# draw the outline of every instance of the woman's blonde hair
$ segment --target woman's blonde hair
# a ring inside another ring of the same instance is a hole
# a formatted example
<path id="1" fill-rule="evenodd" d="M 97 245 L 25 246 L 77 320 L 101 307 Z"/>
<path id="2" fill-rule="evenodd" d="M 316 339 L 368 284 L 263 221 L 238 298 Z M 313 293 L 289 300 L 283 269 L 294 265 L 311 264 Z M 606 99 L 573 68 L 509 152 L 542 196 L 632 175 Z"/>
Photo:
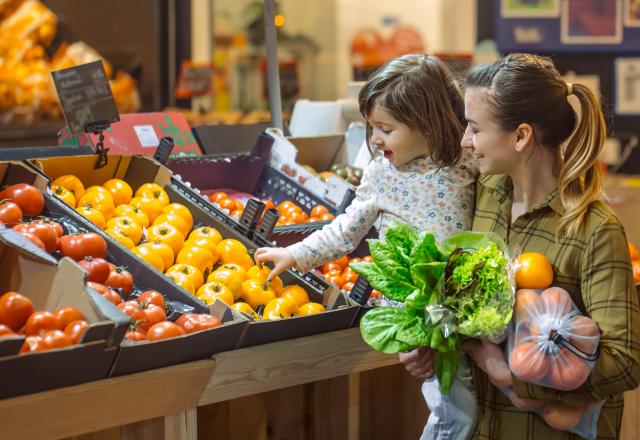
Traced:
<path id="1" fill-rule="evenodd" d="M 566 211 L 560 222 L 559 236 L 575 234 L 581 226 L 591 204 L 602 197 L 602 178 L 598 162 L 598 157 L 606 137 L 606 126 L 600 104 L 592 92 L 584 85 L 566 83 L 549 58 L 526 54 L 511 54 L 498 61 L 473 68 L 467 75 L 466 87 L 478 86 L 490 89 L 488 96 L 493 116 L 505 131 L 514 131 L 522 122 L 533 126 L 535 143 L 544 147 L 562 149 L 563 163 L 559 177 L 559 194 Z M 570 94 L 574 94 L 580 103 L 581 115 L 579 121 L 567 98 Z"/>
<path id="2" fill-rule="evenodd" d="M 433 161 L 442 167 L 455 165 L 462 153 L 460 142 L 464 129 L 464 101 L 461 91 L 448 67 L 435 57 L 423 54 L 408 54 L 390 60 L 371 75 L 359 93 L 359 110 L 366 119 L 373 110 L 375 104 L 383 106 L 399 121 L 411 128 L 419 130 L 427 141 L 426 152 Z M 367 142 L 370 148 L 371 125 L 367 123 Z"/>

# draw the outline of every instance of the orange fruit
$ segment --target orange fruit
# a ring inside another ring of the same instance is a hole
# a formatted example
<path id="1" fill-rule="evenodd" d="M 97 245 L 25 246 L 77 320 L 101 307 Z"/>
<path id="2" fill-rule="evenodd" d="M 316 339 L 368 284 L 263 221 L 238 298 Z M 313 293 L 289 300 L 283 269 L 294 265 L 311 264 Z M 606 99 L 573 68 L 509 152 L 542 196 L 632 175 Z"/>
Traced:
<path id="1" fill-rule="evenodd" d="M 321 304 L 313 302 L 309 302 L 299 307 L 297 314 L 297 316 L 308 316 L 314 314 L 320 313 L 325 311 L 325 307 Z"/>
<path id="2" fill-rule="evenodd" d="M 516 285 L 518 289 L 525 288 L 531 289 L 548 288 L 553 283 L 553 269 L 548 259 L 543 254 L 535 252 L 525 252 L 518 257 L 516 261 Z"/>
<path id="3" fill-rule="evenodd" d="M 217 244 L 217 249 L 220 257 L 220 261 L 224 264 L 237 264 L 246 269 L 250 268 L 255 264 L 249 255 L 246 247 L 240 241 L 233 239 L 226 239 Z"/>
<path id="4" fill-rule="evenodd" d="M 114 203 L 116 207 L 122 204 L 127 204 L 131 199 L 133 194 L 132 189 L 127 182 L 120 179 L 114 179 L 107 180 L 102 186 L 106 189 L 112 194 Z"/>
<path id="5" fill-rule="evenodd" d="M 634 282 L 636 284 L 640 284 L 640 261 L 632 261 L 632 265 Z"/>
<path id="6" fill-rule="evenodd" d="M 632 261 L 636 261 L 640 260 L 640 253 L 637 248 L 633 243 L 629 242 L 628 241 L 628 245 L 630 256 Z"/>
<path id="7" fill-rule="evenodd" d="M 288 298 L 294 301 L 297 307 L 300 307 L 305 304 L 309 303 L 309 297 L 305 289 L 297 285 L 290 285 L 285 287 L 277 293 L 277 296 L 283 298 Z"/>
<path id="8" fill-rule="evenodd" d="M 85 191 L 84 185 L 82 183 L 79 178 L 73 175 L 64 175 L 55 179 L 51 184 L 52 188 L 56 186 L 61 186 L 72 192 L 76 201 L 80 199 L 84 195 Z"/>
<path id="9" fill-rule="evenodd" d="M 177 203 L 172 203 L 163 207 L 163 213 L 168 214 L 173 214 L 178 216 L 182 218 L 187 222 L 188 226 L 188 230 L 190 231 L 193 225 L 193 218 L 191 213 L 187 207 L 181 204 Z"/>
<path id="10" fill-rule="evenodd" d="M 254 319 L 261 319 L 250 305 L 244 302 L 236 302 L 230 307 L 232 308 L 238 312 L 241 313 L 248 315 Z"/>
<path id="11" fill-rule="evenodd" d="M 143 211 L 136 207 L 129 205 L 123 204 L 116 207 L 114 211 L 114 217 L 129 217 L 136 221 L 139 225 L 146 228 L 150 225 L 149 220 L 147 216 Z"/>
<path id="12" fill-rule="evenodd" d="M 141 259 L 159 271 L 163 272 L 165 268 L 163 259 L 149 247 L 144 245 L 136 246 L 130 250 Z"/>
<path id="13" fill-rule="evenodd" d="M 197 297 L 207 304 L 212 304 L 218 299 L 228 305 L 232 305 L 234 302 L 234 296 L 230 289 L 222 283 L 213 281 L 204 284 L 197 290 L 196 295 Z"/>
<path id="14" fill-rule="evenodd" d="M 151 241 L 153 242 L 148 242 L 141 245 L 150 249 L 159 256 L 160 256 L 163 262 L 164 266 L 163 271 L 167 269 L 174 264 L 175 258 L 174 253 L 172 249 L 168 244 L 157 241 Z"/>
<path id="15" fill-rule="evenodd" d="M 160 200 L 143 197 L 134 197 L 129 204 L 134 207 L 142 211 L 148 218 L 149 222 L 153 222 L 157 217 L 163 213 L 163 208 L 164 206 Z"/>
<path id="16" fill-rule="evenodd" d="M 183 237 L 187 237 L 189 231 L 189 227 L 188 223 L 184 218 L 173 213 L 163 213 L 154 219 L 153 225 L 168 224 L 173 226 L 180 231 Z"/>
<path id="17" fill-rule="evenodd" d="M 171 225 L 167 224 L 161 224 L 153 226 L 147 230 L 148 235 L 147 240 L 149 242 L 153 242 L 157 241 L 161 243 L 164 243 L 170 246 L 175 256 L 177 255 L 184 245 L 184 240 L 183 236 L 178 229 Z"/>
<path id="18" fill-rule="evenodd" d="M 65 203 L 69 205 L 74 208 L 76 207 L 76 202 L 74 194 L 69 190 L 59 185 L 51 188 L 54 195 Z"/>
<path id="19" fill-rule="evenodd" d="M 166 275 L 169 275 L 177 273 L 183 274 L 189 278 L 192 282 L 195 289 L 197 289 L 204 284 L 204 278 L 202 273 L 199 269 L 194 266 L 187 264 L 181 263 L 179 264 L 175 264 L 166 270 Z"/>

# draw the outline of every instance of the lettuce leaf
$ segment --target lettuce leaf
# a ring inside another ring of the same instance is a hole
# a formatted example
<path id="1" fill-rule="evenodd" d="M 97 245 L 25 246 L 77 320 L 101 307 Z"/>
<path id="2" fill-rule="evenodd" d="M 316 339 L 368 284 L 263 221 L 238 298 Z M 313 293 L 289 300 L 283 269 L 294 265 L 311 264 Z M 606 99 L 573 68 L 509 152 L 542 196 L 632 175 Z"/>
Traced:
<path id="1" fill-rule="evenodd" d="M 397 279 L 386 273 L 378 266 L 375 263 L 361 262 L 352 263 L 348 266 L 360 275 L 365 277 L 371 286 L 381 292 L 390 299 L 396 301 L 404 301 L 408 295 L 415 291 L 415 286 L 401 279 Z"/>
<path id="2" fill-rule="evenodd" d="M 361 334 L 365 342 L 377 351 L 390 354 L 410 350 L 428 344 L 431 337 L 431 331 L 424 323 L 423 319 L 409 313 L 404 308 L 388 307 L 379 307 L 371 310 L 366 313 L 361 320 L 360 325 Z"/>
<path id="3" fill-rule="evenodd" d="M 390 245 L 379 240 L 368 240 L 370 252 L 377 266 L 387 275 L 392 278 L 409 283 L 412 281 L 410 272 L 408 266 L 405 266 L 396 249 Z"/>

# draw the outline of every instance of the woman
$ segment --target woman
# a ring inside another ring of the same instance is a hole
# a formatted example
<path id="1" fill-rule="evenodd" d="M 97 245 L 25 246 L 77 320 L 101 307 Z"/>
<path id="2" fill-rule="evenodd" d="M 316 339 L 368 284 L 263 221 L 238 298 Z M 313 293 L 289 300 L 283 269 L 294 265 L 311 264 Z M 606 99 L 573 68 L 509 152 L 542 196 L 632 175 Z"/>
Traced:
<path id="1" fill-rule="evenodd" d="M 497 439 L 566 439 L 578 436 L 552 429 L 536 414 L 517 409 L 499 389 L 510 385 L 518 397 L 578 406 L 590 402 L 605 401 L 598 421 L 597 438 L 618 438 L 623 410 L 623 392 L 635 388 L 640 380 L 640 317 L 624 231 L 617 217 L 602 201 L 602 182 L 597 160 L 606 136 L 606 129 L 599 102 L 584 85 L 565 83 L 549 59 L 532 55 L 512 54 L 494 63 L 474 67 L 468 75 L 465 97 L 465 114 L 468 124 L 461 144 L 475 155 L 482 177 L 478 180 L 473 230 L 497 232 L 514 250 L 539 252 L 547 256 L 554 268 L 554 284 L 567 290 L 582 313 L 597 321 L 601 332 L 600 354 L 586 383 L 572 391 L 559 391 L 518 381 L 510 372 L 501 346 L 485 342 L 469 341 L 464 346 L 475 362 L 474 381 L 481 416 L 473 437 Z M 433 352 L 424 348 L 399 356 L 408 371 L 416 377 L 425 378 L 433 374 Z M 581 117 L 577 117 L 568 100 L 571 94 L 579 100 Z"/>

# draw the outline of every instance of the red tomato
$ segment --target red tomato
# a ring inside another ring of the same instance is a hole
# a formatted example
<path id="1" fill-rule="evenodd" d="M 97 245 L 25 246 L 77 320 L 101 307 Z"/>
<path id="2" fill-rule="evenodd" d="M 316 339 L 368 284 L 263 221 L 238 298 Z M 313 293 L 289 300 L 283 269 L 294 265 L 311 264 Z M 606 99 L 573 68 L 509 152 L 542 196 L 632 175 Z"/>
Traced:
<path id="1" fill-rule="evenodd" d="M 70 337 L 61 330 L 52 330 L 44 333 L 42 337 L 47 348 L 48 349 L 52 349 L 64 347 L 72 345 L 72 341 Z"/>
<path id="2" fill-rule="evenodd" d="M 147 340 L 147 337 L 145 333 L 141 331 L 133 330 L 135 331 L 129 331 L 125 334 L 124 338 L 131 341 L 138 341 Z"/>
<path id="3" fill-rule="evenodd" d="M 340 271 L 340 273 L 343 269 L 343 267 L 339 264 L 335 262 L 330 262 L 321 266 L 321 271 L 324 275 L 325 274 L 332 271 Z"/>
<path id="4" fill-rule="evenodd" d="M 27 336 L 20 350 L 20 354 L 27 353 L 42 351 L 46 350 L 47 348 L 46 344 L 41 336 Z"/>
<path id="5" fill-rule="evenodd" d="M 118 305 L 116 307 L 131 318 L 132 322 L 138 329 L 146 331 L 149 327 L 148 323 L 147 318 L 144 312 L 136 301 L 127 301 Z"/>
<path id="6" fill-rule="evenodd" d="M 38 247 L 43 250 L 46 251 L 45 245 L 44 244 L 35 234 L 25 231 L 18 231 L 19 233 L 28 239 Z"/>
<path id="7" fill-rule="evenodd" d="M 58 236 L 56 231 L 51 227 L 41 222 L 35 222 L 31 223 L 23 223 L 13 227 L 20 232 L 25 231 L 38 237 L 44 245 L 47 252 L 51 254 L 55 253 L 57 246 Z"/>
<path id="8" fill-rule="evenodd" d="M 217 327 L 221 325 L 221 321 L 214 316 L 207 314 L 201 314 L 190 313 L 181 315 L 176 322 L 176 324 L 183 328 L 186 333 L 192 333 Z"/>
<path id="9" fill-rule="evenodd" d="M 341 286 L 341 290 L 349 292 L 353 289 L 354 285 L 354 283 L 352 282 L 346 282 Z"/>
<path id="10" fill-rule="evenodd" d="M 9 199 L 16 203 L 21 208 L 23 215 L 34 217 L 40 215 L 44 207 L 44 198 L 40 190 L 31 185 L 21 183 L 9 186 L 0 192 L 0 200 Z"/>
<path id="11" fill-rule="evenodd" d="M 166 306 L 163 295 L 159 292 L 154 290 L 147 290 L 141 294 L 138 298 L 138 303 L 145 303 L 154 304 L 160 307 L 164 310 L 166 309 Z"/>
<path id="12" fill-rule="evenodd" d="M 147 325 L 152 326 L 157 323 L 163 321 L 167 319 L 165 309 L 158 306 L 154 304 L 148 303 L 139 304 L 143 311 L 146 317 Z"/>
<path id="13" fill-rule="evenodd" d="M 17 331 L 23 327 L 34 310 L 33 302 L 28 298 L 21 295 L 19 293 L 10 291 L 4 294 L 0 299 L 0 323 L 5 325 L 14 331 Z"/>
<path id="14" fill-rule="evenodd" d="M 152 341 L 153 341 L 171 338 L 179 336 L 186 334 L 185 330 L 181 327 L 173 322 L 167 321 L 162 321 L 164 322 L 157 323 L 150 328 L 147 333 L 147 338 Z"/>
<path id="15" fill-rule="evenodd" d="M 62 329 L 66 328 L 68 324 L 74 321 L 83 320 L 85 319 L 84 316 L 80 310 L 74 307 L 64 307 L 55 312 L 55 316 L 60 320 L 61 326 Z"/>
<path id="16" fill-rule="evenodd" d="M 18 205 L 12 202 L 8 201 L 2 201 L 0 204 L 0 222 L 1 222 L 8 227 L 13 227 L 21 222 L 23 218 L 22 212 Z"/>
<path id="17" fill-rule="evenodd" d="M 7 326 L 3 324 L 0 324 L 0 339 L 5 337 L 9 337 L 16 336 L 16 335 L 12 330 L 12 329 Z"/>
<path id="18" fill-rule="evenodd" d="M 89 325 L 85 320 L 81 320 L 71 322 L 65 327 L 64 332 L 71 340 L 72 344 L 78 344 L 87 329 L 88 329 Z"/>
<path id="19" fill-rule="evenodd" d="M 101 258 L 96 258 L 88 256 L 82 260 L 77 263 L 89 273 L 87 280 L 88 281 L 99 283 L 104 283 L 108 277 L 111 271 L 109 264 L 105 259 Z"/>
<path id="20" fill-rule="evenodd" d="M 53 229 L 56 233 L 58 237 L 58 238 L 63 236 L 64 235 L 64 231 L 61 224 L 48 218 L 43 218 L 35 221 L 32 223 L 40 224 L 44 224 L 48 226 Z"/>
<path id="21" fill-rule="evenodd" d="M 133 279 L 132 275 L 128 272 L 124 266 L 120 266 L 111 271 L 104 284 L 113 288 L 121 288 L 126 298 L 131 292 L 133 285 Z"/>
<path id="22" fill-rule="evenodd" d="M 104 297 L 116 305 L 122 303 L 122 299 L 119 293 L 113 289 L 103 284 L 92 282 L 87 282 L 86 284 L 100 293 Z"/>
<path id="23" fill-rule="evenodd" d="M 224 192 L 215 192 L 209 196 L 209 200 L 212 202 L 219 203 L 220 201 L 228 198 L 228 195 Z"/>
<path id="24" fill-rule="evenodd" d="M 24 334 L 31 336 L 32 335 L 40 335 L 52 330 L 61 330 L 62 326 L 57 316 L 47 311 L 36 311 L 28 319 L 24 327 Z"/>
<path id="25" fill-rule="evenodd" d="M 81 260 L 88 255 L 97 258 L 105 258 L 107 253 L 107 245 L 105 239 L 96 233 L 90 232 L 79 234 L 62 236 L 58 241 L 58 250 L 60 250 L 63 256 L 67 256 L 77 261 Z"/>

